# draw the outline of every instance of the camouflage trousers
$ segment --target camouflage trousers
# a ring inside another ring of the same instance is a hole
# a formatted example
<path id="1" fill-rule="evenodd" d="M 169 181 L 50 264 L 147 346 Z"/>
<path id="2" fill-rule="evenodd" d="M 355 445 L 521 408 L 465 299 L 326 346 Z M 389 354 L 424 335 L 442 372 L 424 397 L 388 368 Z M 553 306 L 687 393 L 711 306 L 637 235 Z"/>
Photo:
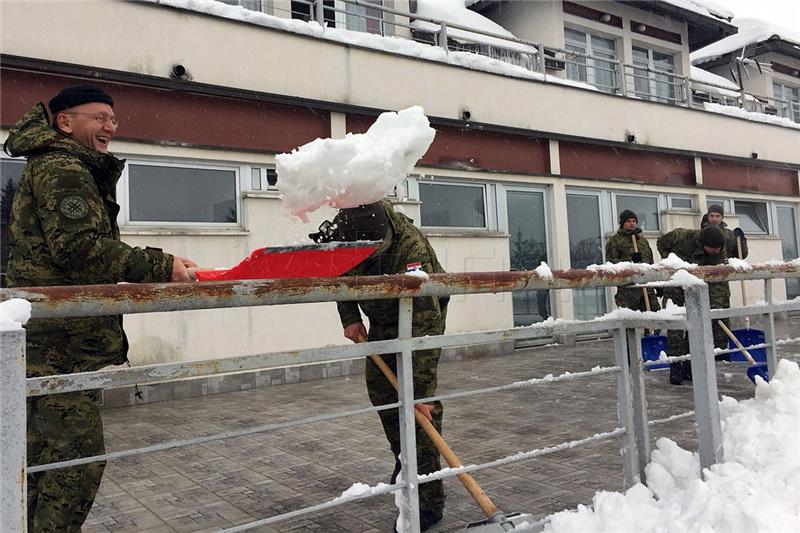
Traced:
<path id="1" fill-rule="evenodd" d="M 618 307 L 641 311 L 644 312 L 647 308 L 642 288 L 630 287 L 619 287 L 615 295 L 615 302 Z M 655 312 L 661 309 L 657 298 L 654 289 L 648 289 L 648 298 L 651 311 Z"/>
<path id="2" fill-rule="evenodd" d="M 727 281 L 723 283 L 709 283 L 710 308 L 714 309 L 730 308 L 730 291 Z M 668 356 L 677 356 L 689 353 L 689 345 L 688 334 L 683 330 L 668 330 Z M 727 348 L 728 337 L 715 320 L 712 324 L 712 331 L 715 348 Z M 685 306 L 684 294 L 682 289 L 673 287 L 665 289 L 665 295 L 673 301 L 677 306 Z M 722 319 L 728 328 L 730 324 L 729 319 Z"/>
<path id="3" fill-rule="evenodd" d="M 27 404 L 27 453 L 30 466 L 105 454 L 100 395 L 100 391 L 82 391 L 78 392 L 28 398 Z M 91 508 L 103 474 L 105 461 L 72 467 L 30 474 L 27 479 L 28 531 L 32 533 L 64 533 L 79 532 Z"/>
<path id="4" fill-rule="evenodd" d="M 412 356 L 414 380 L 414 392 L 415 398 L 434 396 L 437 386 L 437 368 L 441 349 L 415 351 Z M 369 397 L 374 406 L 398 402 L 397 392 L 373 361 L 368 358 L 366 362 L 366 383 Z M 441 469 L 439 453 L 422 428 L 416 424 L 416 437 L 418 473 L 425 474 L 434 472 Z M 445 499 L 442 479 L 421 484 L 419 488 L 419 497 L 420 509 L 424 511 L 442 511 Z M 400 453 L 400 430 L 398 409 L 379 411 L 381 422 L 392 452 L 396 459 Z M 432 423 L 440 434 L 442 430 L 443 408 L 441 402 L 432 402 Z M 371 328 L 369 341 L 396 338 L 396 328 L 393 336 L 389 331 Z M 396 356 L 392 354 L 380 356 L 396 375 Z M 441 334 L 444 329 L 443 325 L 440 332 L 428 334 Z"/>

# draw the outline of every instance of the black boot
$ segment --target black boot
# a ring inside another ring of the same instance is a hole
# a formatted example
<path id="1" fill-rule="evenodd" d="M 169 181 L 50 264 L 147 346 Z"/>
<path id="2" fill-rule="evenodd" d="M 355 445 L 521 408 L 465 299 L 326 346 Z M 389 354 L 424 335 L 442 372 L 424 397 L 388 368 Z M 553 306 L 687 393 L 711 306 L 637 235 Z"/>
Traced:
<path id="1" fill-rule="evenodd" d="M 692 382 L 692 376 L 691 361 L 684 361 L 680 364 L 682 364 L 682 378 L 687 381 Z"/>
<path id="2" fill-rule="evenodd" d="M 441 521 L 443 517 L 442 510 L 420 510 L 420 531 L 426 531 L 437 523 Z"/>
<path id="3" fill-rule="evenodd" d="M 682 385 L 683 379 L 682 362 L 670 363 L 670 373 L 669 380 L 670 384 L 675 385 Z"/>
<path id="4" fill-rule="evenodd" d="M 395 483 L 400 472 L 402 466 L 400 460 L 396 458 L 395 461 L 395 466 L 392 474 L 390 480 L 390 484 L 395 484 Z"/>

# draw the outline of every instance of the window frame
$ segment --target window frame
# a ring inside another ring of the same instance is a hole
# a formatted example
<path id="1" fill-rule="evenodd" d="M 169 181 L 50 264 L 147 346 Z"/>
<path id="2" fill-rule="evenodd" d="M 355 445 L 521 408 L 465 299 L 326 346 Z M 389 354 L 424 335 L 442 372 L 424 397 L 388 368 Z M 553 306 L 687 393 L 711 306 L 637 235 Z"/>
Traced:
<path id="1" fill-rule="evenodd" d="M 468 182 L 437 178 L 433 179 L 422 179 L 417 177 L 413 188 L 415 192 L 415 199 L 421 202 L 420 211 L 420 227 L 427 230 L 446 231 L 488 231 L 493 227 L 492 220 L 496 218 L 494 211 L 491 207 L 489 184 L 481 182 Z M 482 191 L 483 206 L 484 212 L 484 226 L 440 226 L 426 225 L 423 220 L 422 207 L 423 199 L 421 198 L 420 185 L 439 185 L 478 188 Z"/>
<path id="2" fill-rule="evenodd" d="M 620 62 L 620 42 L 621 36 L 596 33 L 592 30 L 574 26 L 568 24 L 563 27 L 566 52 L 575 52 L 568 47 L 582 48 L 581 52 L 589 57 L 575 58 L 584 60 L 584 63 L 573 62 L 572 67 L 578 69 L 579 73 L 578 78 L 569 78 L 570 64 L 565 67 L 565 76 L 570 80 L 586 83 L 595 87 L 602 92 L 617 94 L 620 86 L 619 79 L 619 73 L 614 66 Z M 614 48 L 613 60 L 595 54 L 594 48 L 592 44 L 592 37 L 613 42 Z M 611 76 L 611 86 L 598 85 L 598 79 L 596 68 L 606 65 L 609 70 L 603 70 L 599 72 L 608 72 Z M 578 46 L 578 42 L 567 37 L 567 30 L 574 32 L 584 34 L 584 42 Z M 594 59 L 598 60 L 602 65 L 589 64 Z M 585 74 L 585 80 L 580 77 L 581 69 Z"/>
<path id="3" fill-rule="evenodd" d="M 125 167 L 117 185 L 117 202 L 120 206 L 120 211 L 118 215 L 118 224 L 121 228 L 130 229 L 163 228 L 178 229 L 210 229 L 241 230 L 244 225 L 244 219 L 242 193 L 244 189 L 242 181 L 244 175 L 243 166 L 232 163 L 227 165 L 193 160 L 171 160 L 131 156 L 126 158 Z M 215 170 L 234 172 L 234 182 L 235 186 L 234 195 L 237 218 L 237 222 L 215 222 L 131 221 L 130 216 L 130 195 L 129 191 L 130 181 L 130 168 L 133 165 L 167 167 L 186 169 Z M 247 174 L 248 181 L 251 175 Z"/>
<path id="4" fill-rule="evenodd" d="M 688 195 L 677 195 L 668 194 L 666 197 L 667 208 L 672 210 L 693 211 L 696 207 L 695 197 Z M 691 203 L 689 207 L 683 207 L 674 205 L 674 200 L 687 200 Z"/>
<path id="5" fill-rule="evenodd" d="M 732 214 L 738 216 L 741 224 L 741 217 L 736 210 L 736 203 L 738 202 L 752 204 L 762 204 L 764 207 L 766 218 L 765 222 L 767 226 L 766 231 L 751 231 L 749 230 L 745 233 L 756 235 L 774 235 L 774 226 L 775 226 L 772 212 L 774 203 L 766 200 L 732 198 L 731 201 L 733 209 Z"/>
<path id="6" fill-rule="evenodd" d="M 776 100 L 773 105 L 776 109 L 777 116 L 789 119 L 800 123 L 800 87 L 787 84 L 773 79 L 773 99 L 787 101 L 788 105 L 779 104 Z M 776 94 L 775 88 L 780 88 L 780 94 Z"/>
<path id="7" fill-rule="evenodd" d="M 678 95 L 679 90 L 671 76 L 677 76 L 676 71 L 676 57 L 677 53 L 669 51 L 669 52 L 653 48 L 643 43 L 632 43 L 631 52 L 631 62 L 634 67 L 634 93 L 637 97 L 652 101 L 674 104 L 679 100 Z M 673 70 L 669 71 L 656 67 L 654 55 L 656 53 L 671 57 Z M 635 54 L 637 50 L 646 52 L 647 58 L 647 64 L 645 68 L 651 69 L 644 71 L 644 75 L 636 75 L 637 68 L 643 68 L 641 61 L 637 61 Z M 642 78 L 647 78 L 648 90 L 646 94 L 640 91 L 636 86 L 636 80 Z M 661 85 L 666 85 L 667 91 L 667 96 L 660 95 L 658 90 Z M 655 77 L 659 75 L 667 77 L 664 82 L 658 81 Z M 663 71 L 665 74 L 658 74 Z"/>
<path id="8" fill-rule="evenodd" d="M 611 196 L 611 207 L 612 221 L 618 228 L 618 222 L 617 218 L 620 211 L 618 207 L 618 197 L 623 196 L 643 198 L 656 199 L 656 219 L 658 226 L 656 229 L 648 229 L 642 231 L 653 232 L 661 232 L 662 228 L 662 220 L 661 213 L 665 201 L 662 194 L 656 193 L 650 193 L 635 191 L 630 192 L 623 190 L 609 190 L 608 192 Z"/>

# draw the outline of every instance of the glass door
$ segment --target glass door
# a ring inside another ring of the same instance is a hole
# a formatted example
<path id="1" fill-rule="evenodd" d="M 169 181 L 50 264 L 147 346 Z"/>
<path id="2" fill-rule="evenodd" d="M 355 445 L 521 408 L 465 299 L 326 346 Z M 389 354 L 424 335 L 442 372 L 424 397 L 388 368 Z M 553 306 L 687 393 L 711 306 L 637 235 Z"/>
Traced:
<path id="1" fill-rule="evenodd" d="M 603 240 L 603 228 L 599 193 L 567 193 L 567 210 L 571 269 L 581 269 L 593 264 L 600 264 L 604 263 Z M 579 320 L 589 320 L 606 313 L 607 309 L 604 289 L 600 288 L 572 289 L 574 317 Z"/>
<path id="2" fill-rule="evenodd" d="M 795 211 L 794 207 L 788 206 L 777 206 L 776 209 L 778 231 L 782 244 L 783 261 L 790 261 L 798 258 L 798 235 L 796 223 Z M 800 279 L 796 278 L 786 278 L 786 285 L 787 299 L 792 299 L 800 296 Z"/>
<path id="3" fill-rule="evenodd" d="M 506 197 L 508 224 L 511 270 L 533 270 L 543 262 L 548 262 L 548 249 L 545 204 L 545 195 L 543 191 L 521 189 L 517 190 L 507 190 Z M 525 326 L 542 321 L 551 316 L 550 291 L 544 290 L 512 293 L 514 320 L 514 326 Z"/>

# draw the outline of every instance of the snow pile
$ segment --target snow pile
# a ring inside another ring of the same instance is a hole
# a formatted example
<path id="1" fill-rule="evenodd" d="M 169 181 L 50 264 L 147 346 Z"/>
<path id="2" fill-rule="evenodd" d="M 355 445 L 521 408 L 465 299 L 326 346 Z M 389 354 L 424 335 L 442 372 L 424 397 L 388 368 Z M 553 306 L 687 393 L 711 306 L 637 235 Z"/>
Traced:
<path id="1" fill-rule="evenodd" d="M 735 258 L 729 258 L 727 262 L 729 266 L 730 266 L 736 270 L 742 272 L 748 272 L 753 270 L 753 267 L 747 262 L 741 259 Z"/>
<path id="2" fill-rule="evenodd" d="M 17 298 L 13 298 L 0 303 L 0 330 L 8 330 L 21 329 L 22 325 L 26 324 L 31 315 L 31 304 L 26 300 Z"/>
<path id="3" fill-rule="evenodd" d="M 741 108 L 714 103 L 704 102 L 702 107 L 707 111 L 764 123 L 793 128 L 800 129 L 800 123 L 794 123 L 791 119 L 757 112 L 747 111 Z"/>
<path id="4" fill-rule="evenodd" d="M 541 264 L 534 270 L 540 278 L 547 280 L 553 280 L 553 274 L 547 263 L 541 261 Z"/>
<path id="5" fill-rule="evenodd" d="M 683 260 L 673 253 L 670 253 L 667 258 L 662 259 L 657 265 L 666 268 L 675 270 L 682 269 L 692 269 L 697 267 L 698 265 L 693 263 L 689 263 Z"/>
<path id="6" fill-rule="evenodd" d="M 667 438 L 660 438 L 646 471 L 649 487 L 637 484 L 624 493 L 597 492 L 590 507 L 581 505 L 576 509 L 553 514 L 544 529 L 545 533 L 635 532 L 640 533 L 676 531 L 685 532 L 749 533 L 798 531 L 800 521 L 800 433 L 800 368 L 796 363 L 781 359 L 776 373 L 770 383 L 758 381 L 755 398 L 739 402 L 725 396 L 720 404 L 725 462 L 713 466 L 705 472 L 705 479 L 701 478 L 698 457 Z"/>
<path id="7" fill-rule="evenodd" d="M 476 29 L 483 32 L 496 34 L 509 39 L 516 39 L 512 33 L 493 21 L 474 11 L 468 9 L 467 5 L 474 3 L 470 0 L 417 0 L 416 14 L 426 18 Z M 447 26 L 447 36 L 453 39 L 480 43 L 533 54 L 537 51 L 534 47 L 520 43 L 510 42 L 506 40 L 491 37 Z M 415 29 L 434 33 L 440 31 L 440 25 L 416 19 L 411 22 L 411 27 Z"/>
<path id="8" fill-rule="evenodd" d="M 766 21 L 754 18 L 736 18 L 732 23 L 738 27 L 738 32 L 690 54 L 690 60 L 692 64 L 697 65 L 717 59 L 734 51 L 738 57 L 744 47 L 776 37 L 782 40 L 787 41 L 800 47 L 800 32 L 796 29 L 785 28 Z"/>
<path id="9" fill-rule="evenodd" d="M 661 0 L 664 2 L 695 13 L 712 18 L 721 19 L 728 21 L 734 18 L 734 13 L 725 8 L 719 4 L 710 0 Z"/>
<path id="10" fill-rule="evenodd" d="M 405 275 L 416 277 L 424 279 L 429 279 L 429 277 L 428 273 L 421 269 L 412 269 L 414 270 L 409 270 L 405 272 Z"/>
<path id="11" fill-rule="evenodd" d="M 294 216 L 307 222 L 307 214 L 326 204 L 341 209 L 379 201 L 393 190 L 395 186 L 409 174 L 433 141 L 435 133 L 421 107 L 415 106 L 397 112 L 382 113 L 365 134 L 348 134 L 344 139 L 317 139 L 289 153 L 276 156 L 276 168 L 283 195 L 284 204 Z"/>

